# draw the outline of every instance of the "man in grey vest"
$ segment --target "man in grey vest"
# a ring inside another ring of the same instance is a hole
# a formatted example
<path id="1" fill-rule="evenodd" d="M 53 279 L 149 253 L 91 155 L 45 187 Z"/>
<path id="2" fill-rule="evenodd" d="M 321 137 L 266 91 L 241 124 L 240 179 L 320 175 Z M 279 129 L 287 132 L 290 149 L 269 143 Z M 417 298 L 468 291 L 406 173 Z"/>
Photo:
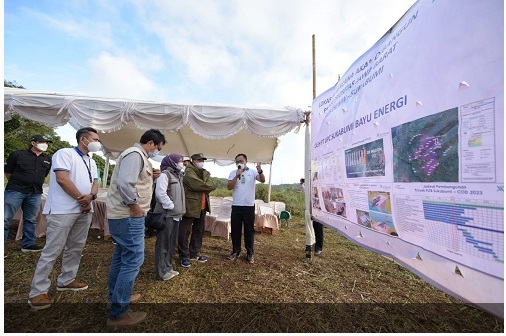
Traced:
<path id="1" fill-rule="evenodd" d="M 143 312 L 130 312 L 129 307 L 130 302 L 140 300 L 140 294 L 132 294 L 134 283 L 144 259 L 144 228 L 145 216 L 150 207 L 153 190 L 153 180 L 160 176 L 160 171 L 153 168 L 148 158 L 155 158 L 166 142 L 165 137 L 159 130 L 151 129 L 143 134 L 139 142 L 122 152 L 118 159 L 112 175 L 111 182 L 107 197 L 107 211 L 110 233 L 116 244 L 110 268 L 108 282 L 110 309 L 107 323 L 108 327 L 119 327 L 135 325 L 144 321 L 147 314 Z"/>

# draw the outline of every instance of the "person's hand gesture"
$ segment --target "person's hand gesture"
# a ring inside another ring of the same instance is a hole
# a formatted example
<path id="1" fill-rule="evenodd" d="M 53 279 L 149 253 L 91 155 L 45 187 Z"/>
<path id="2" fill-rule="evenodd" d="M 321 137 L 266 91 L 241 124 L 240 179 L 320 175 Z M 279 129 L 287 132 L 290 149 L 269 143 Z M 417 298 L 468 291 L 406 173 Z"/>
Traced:
<path id="1" fill-rule="evenodd" d="M 161 173 L 160 169 L 153 168 L 153 180 L 155 180 L 159 177 Z"/>

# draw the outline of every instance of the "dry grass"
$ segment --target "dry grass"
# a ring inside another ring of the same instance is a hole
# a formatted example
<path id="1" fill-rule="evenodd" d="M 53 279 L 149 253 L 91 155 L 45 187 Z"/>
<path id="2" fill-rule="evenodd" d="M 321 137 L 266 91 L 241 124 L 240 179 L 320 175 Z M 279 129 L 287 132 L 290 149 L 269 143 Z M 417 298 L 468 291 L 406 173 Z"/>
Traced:
<path id="1" fill-rule="evenodd" d="M 176 266 L 181 275 L 167 282 L 155 280 L 153 260 L 155 238 L 146 238 L 146 258 L 136 282 L 134 290 L 143 294 L 143 303 L 131 305 L 134 310 L 144 310 L 149 313 L 147 322 L 124 330 L 130 332 L 504 332 L 503 320 L 459 301 L 438 290 L 392 261 L 357 246 L 330 229 L 325 228 L 325 243 L 323 256 L 310 260 L 305 258 L 305 242 L 304 225 L 301 219 L 293 218 L 290 227 L 272 235 L 264 233 L 255 236 L 256 264 L 250 265 L 242 260 L 231 262 L 225 258 L 231 248 L 231 242 L 206 235 L 203 245 L 203 254 L 209 258 L 209 263 L 194 264 L 188 269 Z M 49 294 L 56 302 L 51 308 L 33 313 L 26 304 L 32 276 L 39 254 L 19 252 L 19 243 L 9 239 L 6 248 L 9 257 L 5 259 L 4 326 L 6 332 L 108 332 L 105 322 L 107 318 L 106 301 L 108 267 L 114 247 L 110 242 L 97 239 L 99 233 L 92 230 L 89 235 L 78 277 L 89 284 L 89 290 L 72 293 L 55 291 L 55 280 L 60 270 L 61 260 L 57 262 L 51 277 L 52 285 Z"/>

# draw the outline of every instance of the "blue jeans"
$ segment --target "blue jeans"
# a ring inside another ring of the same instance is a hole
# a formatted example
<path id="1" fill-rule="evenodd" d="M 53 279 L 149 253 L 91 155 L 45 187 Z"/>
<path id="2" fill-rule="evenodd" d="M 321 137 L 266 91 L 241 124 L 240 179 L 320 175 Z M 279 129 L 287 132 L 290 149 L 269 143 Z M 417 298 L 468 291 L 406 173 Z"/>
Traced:
<path id="1" fill-rule="evenodd" d="M 12 190 L 4 190 L 4 243 L 8 242 L 7 241 L 10 223 L 20 206 L 23 212 L 23 225 L 22 248 L 26 248 L 34 244 L 36 240 L 36 236 L 35 232 L 36 226 L 36 218 L 38 214 L 41 202 L 41 194 L 36 194 L 30 193 L 26 194 Z"/>
<path id="2" fill-rule="evenodd" d="M 122 219 L 108 219 L 109 228 L 112 237 L 116 243 L 110 268 L 108 282 L 109 296 L 109 300 L 112 304 L 109 314 L 110 319 L 116 319 L 127 313 L 129 308 L 130 298 L 132 294 L 134 283 L 144 259 L 144 227 L 145 217 L 129 217 Z"/>

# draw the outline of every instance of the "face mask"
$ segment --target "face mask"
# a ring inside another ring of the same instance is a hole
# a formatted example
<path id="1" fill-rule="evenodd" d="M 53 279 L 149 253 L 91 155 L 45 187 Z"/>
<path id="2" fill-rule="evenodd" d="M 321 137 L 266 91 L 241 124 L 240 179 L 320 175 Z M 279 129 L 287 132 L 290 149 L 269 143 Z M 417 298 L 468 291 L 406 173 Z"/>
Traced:
<path id="1" fill-rule="evenodd" d="M 238 165 L 237 163 L 237 168 L 240 169 L 245 169 L 245 164 L 239 163 Z"/>
<path id="2" fill-rule="evenodd" d="M 43 152 L 47 150 L 48 148 L 48 144 L 46 143 L 37 143 L 35 147 L 39 150 Z"/>
<path id="3" fill-rule="evenodd" d="M 179 162 L 178 164 L 177 162 L 177 167 L 179 170 L 183 170 L 184 166 L 185 165 L 181 162 Z"/>
<path id="4" fill-rule="evenodd" d="M 102 146 L 100 142 L 90 142 L 88 145 L 88 150 L 91 152 L 96 152 L 101 150 Z"/>
<path id="5" fill-rule="evenodd" d="M 159 152 L 160 151 L 156 150 L 155 151 L 148 153 L 148 157 L 153 159 L 154 158 L 157 156 L 158 156 Z"/>
<path id="6" fill-rule="evenodd" d="M 88 142 L 87 146 L 85 143 L 85 145 L 91 153 L 92 152 L 96 152 L 100 150 L 101 150 L 102 146 L 100 142 L 96 141 L 92 142 L 89 142 L 86 138 L 86 142 L 87 140 Z M 83 143 L 84 145 L 84 140 Z M 84 137 L 83 139 L 85 139 Z"/>
<path id="7" fill-rule="evenodd" d="M 204 162 L 198 162 L 197 164 L 196 162 L 196 167 L 200 169 L 202 169 L 204 165 Z"/>

